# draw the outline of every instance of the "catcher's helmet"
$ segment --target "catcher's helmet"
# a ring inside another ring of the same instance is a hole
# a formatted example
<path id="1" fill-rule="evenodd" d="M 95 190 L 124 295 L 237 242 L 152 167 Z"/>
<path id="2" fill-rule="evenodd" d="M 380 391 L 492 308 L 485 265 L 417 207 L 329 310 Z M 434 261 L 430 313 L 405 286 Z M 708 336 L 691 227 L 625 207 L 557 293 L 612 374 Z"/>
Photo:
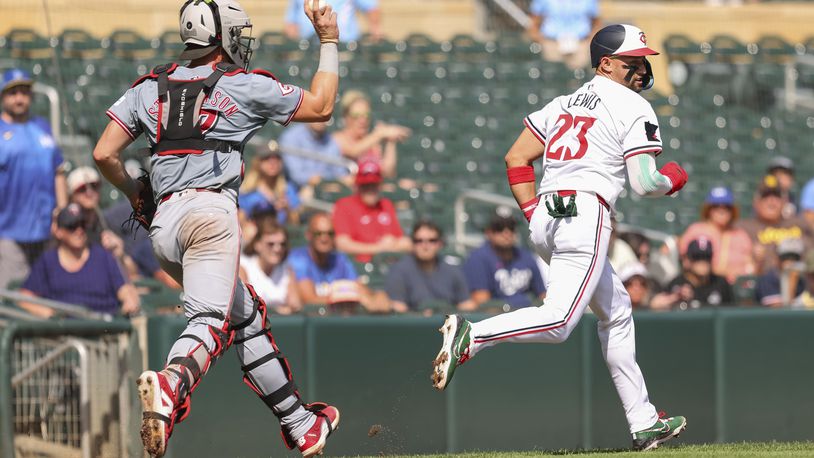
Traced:
<path id="1" fill-rule="evenodd" d="M 236 0 L 186 0 L 180 11 L 180 36 L 186 47 L 179 57 L 183 59 L 195 59 L 205 56 L 220 46 L 236 65 L 247 70 L 252 52 L 252 43 L 254 39 L 251 35 L 252 24 L 250 19 L 245 11 Z M 247 34 L 243 29 L 249 29 Z"/>
<path id="2" fill-rule="evenodd" d="M 642 30 L 637 27 L 626 24 L 615 24 L 604 27 L 593 36 L 590 44 L 591 62 L 593 68 L 597 68 L 602 57 L 619 55 L 628 56 L 639 56 L 658 55 L 659 53 L 648 47 L 646 36 Z M 654 78 L 650 64 L 645 57 L 648 80 L 644 82 L 643 89 L 648 89 L 652 87 Z"/>

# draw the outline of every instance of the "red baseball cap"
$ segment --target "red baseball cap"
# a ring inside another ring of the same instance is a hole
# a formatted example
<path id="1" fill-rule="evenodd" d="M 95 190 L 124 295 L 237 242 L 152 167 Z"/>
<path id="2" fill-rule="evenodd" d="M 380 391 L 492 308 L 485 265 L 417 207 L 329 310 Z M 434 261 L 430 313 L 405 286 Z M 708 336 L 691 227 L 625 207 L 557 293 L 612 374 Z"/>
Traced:
<path id="1" fill-rule="evenodd" d="M 381 166 L 375 161 L 367 160 L 359 163 L 358 170 L 355 180 L 356 185 L 377 184 L 382 182 Z"/>

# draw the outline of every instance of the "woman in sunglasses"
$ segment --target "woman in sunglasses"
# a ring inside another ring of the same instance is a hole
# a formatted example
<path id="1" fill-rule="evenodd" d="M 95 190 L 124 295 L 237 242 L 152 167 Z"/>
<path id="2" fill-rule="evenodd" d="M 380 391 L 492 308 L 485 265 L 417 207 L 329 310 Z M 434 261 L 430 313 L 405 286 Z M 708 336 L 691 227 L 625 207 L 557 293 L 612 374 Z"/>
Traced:
<path id="1" fill-rule="evenodd" d="M 288 236 L 286 230 L 272 217 L 264 217 L 257 222 L 258 230 L 256 234 L 244 250 L 245 256 L 240 257 L 240 278 L 246 283 L 252 284 L 257 293 L 265 302 L 270 309 L 280 314 L 290 314 L 301 310 L 301 302 L 297 291 L 295 277 L 290 267 L 286 261 L 288 253 Z"/>

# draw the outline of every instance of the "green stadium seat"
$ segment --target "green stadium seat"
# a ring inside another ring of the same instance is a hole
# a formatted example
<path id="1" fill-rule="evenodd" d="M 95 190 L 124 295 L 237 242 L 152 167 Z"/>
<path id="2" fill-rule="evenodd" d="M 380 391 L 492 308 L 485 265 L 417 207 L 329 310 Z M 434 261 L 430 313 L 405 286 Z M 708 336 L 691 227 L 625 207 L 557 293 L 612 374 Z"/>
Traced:
<path id="1" fill-rule="evenodd" d="M 780 63 L 787 63 L 792 62 L 797 54 L 795 47 L 786 41 L 780 35 L 768 35 L 760 38 L 757 43 L 757 59 L 761 61 L 768 61 Z"/>
<path id="2" fill-rule="evenodd" d="M 102 40 L 102 47 L 106 49 L 108 54 L 118 58 L 131 59 L 146 59 L 153 58 L 157 54 L 160 44 L 160 40 L 148 40 L 133 30 L 125 29 L 119 29 L 112 32 L 110 36 Z"/>
<path id="3" fill-rule="evenodd" d="M 701 51 L 699 44 L 691 39 L 687 36 L 682 34 L 674 34 L 668 36 L 664 42 L 664 49 L 670 60 L 676 60 L 688 63 L 699 63 L 704 61 L 706 57 Z"/>
<path id="4" fill-rule="evenodd" d="M 104 54 L 102 49 L 100 40 L 94 37 L 88 32 L 82 29 L 69 29 L 63 30 L 59 37 L 59 48 L 61 57 L 66 58 L 72 58 L 95 59 L 101 58 Z"/>
<path id="5" fill-rule="evenodd" d="M 9 50 L 10 56 L 15 58 L 38 59 L 46 58 L 52 56 L 52 45 L 49 39 L 41 36 L 32 29 L 11 29 L 5 37 L 6 46 Z"/>
<path id="6" fill-rule="evenodd" d="M 183 44 L 181 41 L 179 33 L 177 29 L 171 29 L 162 33 L 158 38 L 158 56 L 168 62 L 176 61 L 184 48 Z"/>

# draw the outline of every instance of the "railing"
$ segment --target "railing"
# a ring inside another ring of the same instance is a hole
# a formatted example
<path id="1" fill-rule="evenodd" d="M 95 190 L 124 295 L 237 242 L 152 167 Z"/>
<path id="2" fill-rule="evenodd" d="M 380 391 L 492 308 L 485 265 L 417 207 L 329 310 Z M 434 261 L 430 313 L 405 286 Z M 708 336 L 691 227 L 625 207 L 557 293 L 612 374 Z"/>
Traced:
<path id="1" fill-rule="evenodd" d="M 516 202 L 513 198 L 498 194 L 477 190 L 469 190 L 459 193 L 454 205 L 454 240 L 453 245 L 456 252 L 464 255 L 467 249 L 478 246 L 483 240 L 483 234 L 467 233 L 467 224 L 470 220 L 466 210 L 466 201 L 474 201 L 506 207 L 518 211 Z M 668 258 L 672 263 L 677 263 L 679 258 L 678 243 L 674 235 L 663 232 L 631 225 L 619 223 L 616 228 L 621 232 L 637 232 L 649 239 L 663 243 L 668 251 Z"/>
<path id="2" fill-rule="evenodd" d="M 141 360 L 130 323 L 120 320 L 110 322 L 67 320 L 34 322 L 10 321 L 0 328 L 0 457 L 31 456 L 74 457 L 80 458 L 133 456 L 131 444 L 134 430 L 131 403 L 134 398 L 129 389 L 134 370 L 140 370 Z"/>

